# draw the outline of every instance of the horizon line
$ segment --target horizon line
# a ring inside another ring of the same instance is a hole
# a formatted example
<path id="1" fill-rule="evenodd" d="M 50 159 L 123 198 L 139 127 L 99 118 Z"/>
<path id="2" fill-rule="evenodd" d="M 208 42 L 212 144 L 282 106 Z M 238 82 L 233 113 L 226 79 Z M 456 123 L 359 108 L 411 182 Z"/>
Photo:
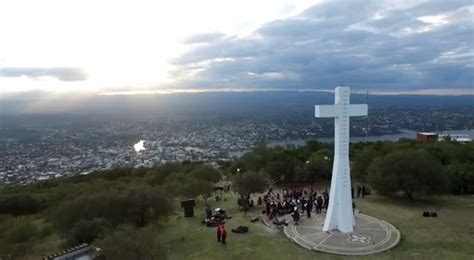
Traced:
<path id="1" fill-rule="evenodd" d="M 149 89 L 135 90 L 113 91 L 100 91 L 96 92 L 92 91 L 78 91 L 75 93 L 90 95 L 113 96 L 152 95 L 188 94 L 213 93 L 240 93 L 263 92 L 318 92 L 333 93 L 335 89 L 309 89 L 267 88 L 222 88 L 218 89 L 212 88 L 192 88 L 188 89 Z M 390 90 L 386 91 L 378 89 L 365 89 L 358 88 L 354 89 L 351 89 L 351 94 L 365 94 L 381 96 L 404 96 L 408 95 L 429 96 L 474 96 L 474 88 L 448 88 L 432 89 L 402 90 L 398 91 Z M 71 94 L 71 91 L 67 90 L 61 91 L 49 91 L 38 89 L 31 89 L 33 90 L 24 91 L 0 92 L 0 98 L 6 98 L 9 96 L 17 96 L 37 92 L 54 95 Z"/>

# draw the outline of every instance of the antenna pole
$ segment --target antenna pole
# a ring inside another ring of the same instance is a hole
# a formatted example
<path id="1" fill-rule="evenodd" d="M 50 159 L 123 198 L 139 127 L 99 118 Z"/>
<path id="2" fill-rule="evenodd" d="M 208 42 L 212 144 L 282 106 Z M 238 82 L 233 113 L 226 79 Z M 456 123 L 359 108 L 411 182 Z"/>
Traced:
<path id="1" fill-rule="evenodd" d="M 367 113 L 366 126 L 365 133 L 366 144 L 368 143 L 368 139 L 369 123 L 369 113 Z M 368 102 L 369 100 L 369 90 L 367 90 L 366 93 L 366 103 L 368 106 L 369 102 Z"/>

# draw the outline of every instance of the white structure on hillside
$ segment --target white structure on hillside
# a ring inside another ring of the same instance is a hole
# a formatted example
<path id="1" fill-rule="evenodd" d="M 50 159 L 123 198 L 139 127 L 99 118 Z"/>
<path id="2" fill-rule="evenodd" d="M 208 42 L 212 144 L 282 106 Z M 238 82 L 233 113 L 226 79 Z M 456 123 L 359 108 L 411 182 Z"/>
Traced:
<path id="1" fill-rule="evenodd" d="M 353 232 L 353 228 L 355 225 L 355 221 L 352 207 L 351 184 L 349 162 L 349 134 L 350 128 L 349 121 L 351 116 L 364 116 L 368 114 L 368 108 L 367 104 L 353 105 L 350 104 L 350 87 L 335 87 L 335 105 L 317 105 L 315 108 L 315 117 L 335 117 L 335 122 L 334 159 L 329 200 L 329 204 L 323 229 L 323 231 L 339 230 L 340 232 L 347 233 Z"/>
<path id="2" fill-rule="evenodd" d="M 443 140 L 447 139 L 459 142 L 471 142 L 472 140 L 468 134 L 455 134 L 451 133 L 449 134 L 440 134 L 438 135 L 438 139 L 439 141 L 443 141 Z"/>

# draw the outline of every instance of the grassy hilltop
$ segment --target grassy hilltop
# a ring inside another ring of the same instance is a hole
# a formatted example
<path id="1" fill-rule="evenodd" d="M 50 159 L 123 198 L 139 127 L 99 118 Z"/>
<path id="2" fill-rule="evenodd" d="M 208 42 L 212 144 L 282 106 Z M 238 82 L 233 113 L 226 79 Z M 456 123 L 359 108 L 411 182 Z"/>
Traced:
<path id="1" fill-rule="evenodd" d="M 310 252 L 292 243 L 280 232 L 266 227 L 259 222 L 253 223 L 238 210 L 236 193 L 224 193 L 225 200 L 214 202 L 212 188 L 222 178 L 236 181 L 238 169 L 248 175 L 257 174 L 264 176 L 270 180 L 281 179 L 324 183 L 329 177 L 332 157 L 329 145 L 311 142 L 307 146 L 298 148 L 272 148 L 258 146 L 240 158 L 221 164 L 218 170 L 200 162 L 169 163 L 149 168 L 120 168 L 67 178 L 35 183 L 25 186 L 13 186 L 0 189 L 0 259 L 37 259 L 82 242 L 91 242 L 102 248 L 109 259 L 135 259 L 139 253 L 144 259 L 285 259 L 344 258 L 325 254 Z M 394 143 L 376 143 L 351 145 L 351 156 L 354 182 L 363 181 L 370 184 L 375 193 L 363 199 L 356 199 L 357 206 L 362 212 L 390 222 L 401 231 L 402 239 L 399 245 L 389 251 L 357 259 L 471 259 L 474 254 L 474 223 L 474 206 L 472 168 L 474 161 L 474 144 L 460 144 L 452 142 L 443 142 L 422 144 L 410 141 L 401 141 Z M 228 236 L 228 245 L 224 246 L 215 242 L 215 230 L 200 224 L 203 215 L 204 199 L 210 196 L 211 207 L 225 207 L 233 217 L 227 222 Z M 392 179 L 399 187 L 380 182 L 380 175 L 406 178 L 406 172 L 410 172 L 420 189 L 414 189 L 411 198 L 407 197 L 405 183 Z M 184 218 L 179 202 L 182 197 L 197 197 L 196 213 L 194 218 Z M 436 174 L 443 183 L 435 183 L 439 188 L 424 187 L 423 182 L 433 183 L 425 180 L 427 174 Z M 421 211 L 427 208 L 435 208 L 440 215 L 436 218 L 422 218 Z M 233 234 L 229 230 L 240 225 L 250 226 L 250 232 L 246 234 Z M 412 155 L 423 161 L 414 163 L 403 157 L 400 153 Z M 440 171 L 436 173 L 420 171 L 427 162 L 432 164 L 431 171 Z M 261 209 L 255 207 L 249 215 L 258 215 Z M 392 167 L 384 167 L 385 163 L 392 163 Z"/>

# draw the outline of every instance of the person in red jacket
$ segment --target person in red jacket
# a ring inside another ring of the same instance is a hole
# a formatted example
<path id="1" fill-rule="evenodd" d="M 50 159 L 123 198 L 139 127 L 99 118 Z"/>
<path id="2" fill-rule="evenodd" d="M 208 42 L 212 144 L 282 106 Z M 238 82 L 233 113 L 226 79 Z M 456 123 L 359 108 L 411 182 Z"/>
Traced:
<path id="1" fill-rule="evenodd" d="M 222 231 L 222 227 L 219 223 L 217 226 L 217 241 L 220 242 L 221 242 Z"/>
<path id="2" fill-rule="evenodd" d="M 223 224 L 221 227 L 221 240 L 222 244 L 224 244 L 225 246 L 226 242 L 226 233 L 227 233 Z"/>

